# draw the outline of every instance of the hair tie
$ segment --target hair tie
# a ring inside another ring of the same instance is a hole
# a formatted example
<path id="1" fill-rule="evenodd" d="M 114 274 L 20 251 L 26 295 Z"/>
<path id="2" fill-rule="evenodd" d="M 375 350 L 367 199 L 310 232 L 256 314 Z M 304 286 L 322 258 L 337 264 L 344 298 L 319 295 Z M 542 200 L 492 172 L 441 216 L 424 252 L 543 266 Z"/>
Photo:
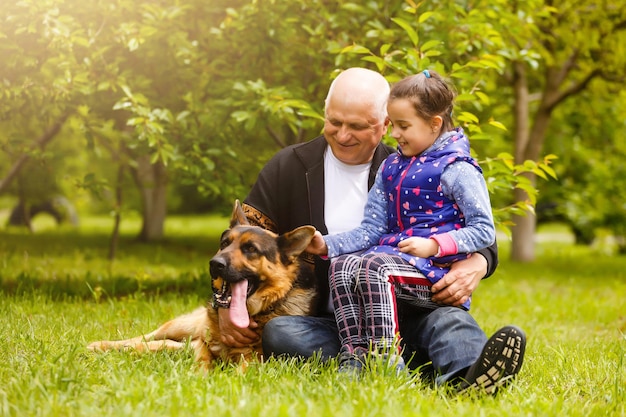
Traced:
<path id="1" fill-rule="evenodd" d="M 423 74 L 424 74 L 426 78 L 431 78 L 430 72 L 427 70 L 423 70 Z"/>

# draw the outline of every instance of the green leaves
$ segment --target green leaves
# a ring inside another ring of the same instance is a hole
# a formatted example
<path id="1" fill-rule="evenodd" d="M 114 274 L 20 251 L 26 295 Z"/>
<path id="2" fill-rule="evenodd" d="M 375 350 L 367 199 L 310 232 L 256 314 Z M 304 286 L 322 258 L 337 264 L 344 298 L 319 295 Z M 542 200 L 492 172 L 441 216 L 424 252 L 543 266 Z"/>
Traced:
<path id="1" fill-rule="evenodd" d="M 410 40 L 413 46 L 417 46 L 419 41 L 419 37 L 417 32 L 410 23 L 400 18 L 392 18 L 391 20 L 403 29 Z M 421 24 L 421 19 L 420 22 Z"/>
<path id="2" fill-rule="evenodd" d="M 36 155 L 41 164 L 73 160 L 72 174 L 83 180 L 86 170 L 112 183 L 110 166 L 144 157 L 166 164 L 172 183 L 196 186 L 210 199 L 229 201 L 246 194 L 264 162 L 281 147 L 317 136 L 321 131 L 325 93 L 335 73 L 354 64 L 380 70 L 391 83 L 425 69 L 437 70 L 451 81 L 458 93 L 452 119 L 469 133 L 474 151 L 483 158 L 501 154 L 525 155 L 515 150 L 516 102 L 514 65 L 521 65 L 528 88 L 528 112 L 522 121 L 532 124 L 535 109 L 544 108 L 543 97 L 561 104 L 565 93 L 572 94 L 591 73 L 595 78 L 586 87 L 596 92 L 585 99 L 607 117 L 588 109 L 569 120 L 567 114 L 584 106 L 573 104 L 551 113 L 559 122 L 548 126 L 545 141 L 528 164 L 518 161 L 527 174 L 543 179 L 563 178 L 565 156 L 575 153 L 567 140 L 553 150 L 549 145 L 559 136 L 583 137 L 596 148 L 622 129 L 620 116 L 612 112 L 624 73 L 626 52 L 623 32 L 624 8 L 617 2 L 566 1 L 556 9 L 542 0 L 457 2 L 377 1 L 304 2 L 292 0 L 261 2 L 230 0 L 167 2 L 118 0 L 98 2 L 24 0 L 5 4 L 0 12 L 0 133 L 0 166 L 5 166 L 66 111 L 75 114 L 65 126 L 60 147 Z M 494 188 L 494 206 L 518 214 L 530 201 L 511 207 L 509 191 L 517 187 L 530 191 L 533 183 L 522 180 L 518 165 L 498 156 L 484 170 Z M 542 153 L 559 154 L 559 161 L 547 164 Z M 617 81 L 616 88 L 602 90 L 608 79 Z M 601 162 L 583 172 L 600 171 Z M 594 182 L 578 176 L 576 183 Z M 607 150 L 605 159 L 620 152 Z M 579 202 L 591 199 L 581 192 Z M 544 86 L 559 85 L 549 93 Z M 598 174 L 606 185 L 608 176 Z"/>

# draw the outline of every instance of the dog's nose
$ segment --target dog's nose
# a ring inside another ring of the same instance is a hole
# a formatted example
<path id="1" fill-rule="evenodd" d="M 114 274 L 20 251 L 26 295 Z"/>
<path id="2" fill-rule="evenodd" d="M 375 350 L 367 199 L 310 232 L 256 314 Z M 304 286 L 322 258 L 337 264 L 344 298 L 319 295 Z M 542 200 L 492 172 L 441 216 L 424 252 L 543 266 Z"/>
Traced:
<path id="1" fill-rule="evenodd" d="M 214 279 L 223 275 L 226 269 L 226 263 L 224 259 L 219 257 L 214 257 L 214 258 L 210 260 L 210 273 L 212 277 Z"/>

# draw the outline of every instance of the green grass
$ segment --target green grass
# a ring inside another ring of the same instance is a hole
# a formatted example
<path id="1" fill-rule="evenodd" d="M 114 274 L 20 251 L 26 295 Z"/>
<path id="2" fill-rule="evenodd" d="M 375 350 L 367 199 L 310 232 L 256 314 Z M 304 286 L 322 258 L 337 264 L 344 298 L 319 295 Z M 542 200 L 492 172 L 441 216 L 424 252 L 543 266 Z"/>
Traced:
<path id="1" fill-rule="evenodd" d="M 204 303 L 209 293 L 207 261 L 217 248 L 217 239 L 227 220 L 216 218 L 174 218 L 167 221 L 168 240 L 155 245 L 140 244 L 132 238 L 139 228 L 135 218 L 124 225 L 117 259 L 112 265 L 105 261 L 111 219 L 85 219 L 80 230 L 40 227 L 34 235 L 15 229 L 0 229 L 0 393 L 0 416 L 76 416 L 111 415 L 162 416 L 477 416 L 626 416 L 626 258 L 606 256 L 604 249 L 574 246 L 561 230 L 545 231 L 538 247 L 538 261 L 527 266 L 508 262 L 508 242 L 500 241 L 502 262 L 495 276 L 482 282 L 474 297 L 472 313 L 489 334 L 504 324 L 514 323 L 527 331 L 528 343 L 524 367 L 515 383 L 496 397 L 454 397 L 411 376 L 397 378 L 381 372 L 368 373 L 361 381 L 347 381 L 337 376 L 335 363 L 275 361 L 252 365 L 244 374 L 233 365 L 204 374 L 195 367 L 191 351 L 145 355 L 114 352 L 96 355 L 84 349 L 88 342 L 105 338 L 129 337 L 150 330 L 164 321 Z"/>
<path id="2" fill-rule="evenodd" d="M 34 229 L 39 231 L 33 234 L 22 228 L 10 228 L 0 229 L 0 286 L 6 292 L 17 294 L 37 290 L 47 293 L 52 297 L 69 295 L 87 297 L 94 291 L 112 296 L 123 295 L 137 291 L 148 292 L 168 292 L 204 288 L 210 279 L 207 268 L 210 257 L 217 251 L 219 236 L 228 223 L 226 218 L 214 216 L 204 218 L 190 217 L 173 217 L 167 221 L 165 226 L 167 238 L 158 243 L 150 244 L 139 242 L 136 238 L 140 228 L 139 219 L 131 218 L 122 222 L 120 238 L 114 262 L 107 261 L 113 220 L 105 217 L 91 217 L 83 219 L 80 228 L 57 228 L 43 216 L 35 219 Z M 4 223 L 0 217 L 0 225 Z"/>

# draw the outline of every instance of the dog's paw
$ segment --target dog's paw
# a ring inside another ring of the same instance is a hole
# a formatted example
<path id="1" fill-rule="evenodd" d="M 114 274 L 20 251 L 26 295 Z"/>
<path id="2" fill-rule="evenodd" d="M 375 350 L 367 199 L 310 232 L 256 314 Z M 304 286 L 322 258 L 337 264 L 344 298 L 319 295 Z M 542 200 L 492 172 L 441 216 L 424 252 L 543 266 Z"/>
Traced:
<path id="1" fill-rule="evenodd" d="M 104 351 L 109 350 L 111 349 L 111 345 L 109 342 L 105 341 L 96 341 L 98 342 L 93 342 L 88 345 L 87 348 L 88 350 L 96 352 L 99 351 Z"/>

